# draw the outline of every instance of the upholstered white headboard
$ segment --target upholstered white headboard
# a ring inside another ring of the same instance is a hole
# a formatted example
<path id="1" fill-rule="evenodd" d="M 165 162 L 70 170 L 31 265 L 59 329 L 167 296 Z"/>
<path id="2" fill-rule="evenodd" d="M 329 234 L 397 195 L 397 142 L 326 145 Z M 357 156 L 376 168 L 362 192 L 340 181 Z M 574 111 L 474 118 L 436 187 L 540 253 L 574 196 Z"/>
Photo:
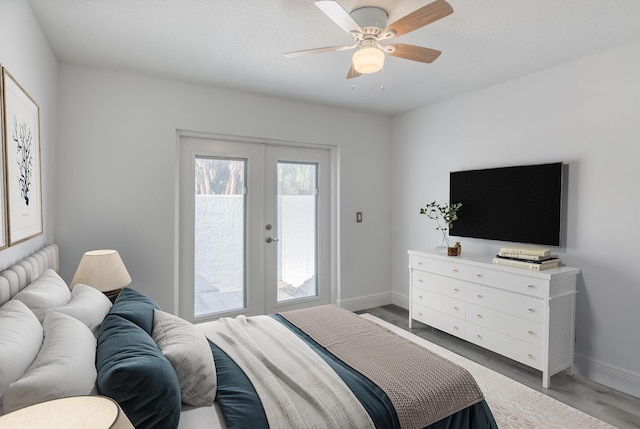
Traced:
<path id="1" fill-rule="evenodd" d="M 54 244 L 50 244 L 19 261 L 15 264 L 0 272 L 0 306 L 7 301 L 26 286 L 36 279 L 45 271 L 50 268 L 59 271 L 59 251 L 58 246 Z"/>

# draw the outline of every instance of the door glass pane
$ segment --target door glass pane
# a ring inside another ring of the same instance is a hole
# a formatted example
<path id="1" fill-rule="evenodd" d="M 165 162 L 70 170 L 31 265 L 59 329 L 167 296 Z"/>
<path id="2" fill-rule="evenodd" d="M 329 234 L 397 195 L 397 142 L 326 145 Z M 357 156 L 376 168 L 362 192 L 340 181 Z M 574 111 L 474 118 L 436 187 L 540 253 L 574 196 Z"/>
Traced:
<path id="1" fill-rule="evenodd" d="M 219 312 L 236 310 L 246 308 L 245 267 L 245 216 L 246 198 L 245 194 L 246 160 L 209 157 L 195 157 L 195 190 L 194 309 L 195 316 L 199 317 Z"/>
<path id="2" fill-rule="evenodd" d="M 317 164 L 284 162 L 278 162 L 277 169 L 277 182 L 278 186 L 277 205 L 278 244 L 277 271 L 277 301 L 281 302 L 296 299 L 317 296 L 317 277 L 316 273 L 317 257 L 317 197 L 316 193 L 317 185 Z"/>

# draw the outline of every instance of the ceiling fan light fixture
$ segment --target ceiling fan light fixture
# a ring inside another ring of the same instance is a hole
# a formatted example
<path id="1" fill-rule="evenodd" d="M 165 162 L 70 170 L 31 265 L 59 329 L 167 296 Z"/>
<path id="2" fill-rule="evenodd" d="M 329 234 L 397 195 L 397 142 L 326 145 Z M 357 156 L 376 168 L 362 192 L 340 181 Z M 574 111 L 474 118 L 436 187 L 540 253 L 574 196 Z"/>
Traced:
<path id="1" fill-rule="evenodd" d="M 353 66 L 356 71 L 362 74 L 368 74 L 375 73 L 382 69 L 384 64 L 385 55 L 383 51 L 373 46 L 365 46 L 354 53 L 352 59 Z"/>

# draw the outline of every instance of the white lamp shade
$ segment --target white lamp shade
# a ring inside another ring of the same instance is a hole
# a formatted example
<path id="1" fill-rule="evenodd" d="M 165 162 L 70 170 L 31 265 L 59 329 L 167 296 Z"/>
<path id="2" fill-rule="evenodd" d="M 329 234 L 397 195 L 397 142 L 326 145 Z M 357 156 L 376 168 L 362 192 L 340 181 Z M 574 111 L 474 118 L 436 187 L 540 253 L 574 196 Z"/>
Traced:
<path id="1" fill-rule="evenodd" d="M 353 54 L 352 60 L 353 66 L 358 73 L 365 74 L 375 73 L 383 68 L 385 56 L 383 51 L 373 46 L 368 46 L 360 49 Z"/>
<path id="2" fill-rule="evenodd" d="M 110 398 L 102 396 L 72 396 L 44 402 L 23 408 L 4 415 L 0 417 L 0 426 L 4 429 L 40 429 L 44 428 L 57 429 L 76 429 L 81 428 L 104 429 L 135 429 L 128 418 L 116 402 Z"/>
<path id="3" fill-rule="evenodd" d="M 119 254 L 116 250 L 96 250 L 86 252 L 82 258 L 70 285 L 71 289 L 78 283 L 91 286 L 103 292 L 115 290 L 130 284 L 132 280 Z"/>

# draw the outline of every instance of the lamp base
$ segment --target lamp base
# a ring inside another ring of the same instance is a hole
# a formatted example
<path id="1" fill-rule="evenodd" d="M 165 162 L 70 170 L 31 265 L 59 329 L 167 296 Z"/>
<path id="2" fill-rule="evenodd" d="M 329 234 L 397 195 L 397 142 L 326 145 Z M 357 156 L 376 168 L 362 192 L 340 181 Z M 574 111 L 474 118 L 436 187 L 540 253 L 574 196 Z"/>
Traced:
<path id="1" fill-rule="evenodd" d="M 117 289 L 103 292 L 108 299 L 113 303 L 114 303 L 117 297 L 121 291 L 123 289 L 119 288 Z"/>

